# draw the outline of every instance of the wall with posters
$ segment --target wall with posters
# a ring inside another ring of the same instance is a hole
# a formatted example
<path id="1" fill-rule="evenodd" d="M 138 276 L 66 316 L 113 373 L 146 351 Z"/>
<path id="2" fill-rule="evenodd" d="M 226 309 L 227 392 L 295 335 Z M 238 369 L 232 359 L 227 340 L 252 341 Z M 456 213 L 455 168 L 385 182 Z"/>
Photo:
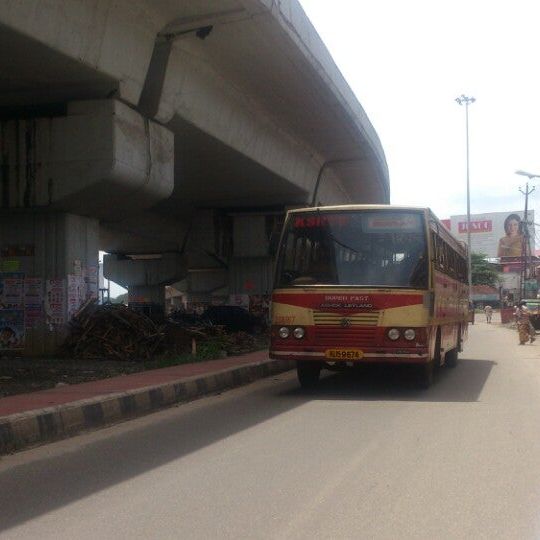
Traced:
<path id="1" fill-rule="evenodd" d="M 534 253 L 534 211 L 530 210 L 526 221 L 524 218 L 524 211 L 495 212 L 471 215 L 471 244 L 472 252 L 485 254 L 491 258 L 500 257 L 506 259 L 521 257 L 524 244 L 523 239 L 525 220 L 529 225 L 530 246 L 525 246 L 526 254 Z M 444 223 L 459 240 L 467 242 L 467 215 L 457 215 L 452 217 Z"/>

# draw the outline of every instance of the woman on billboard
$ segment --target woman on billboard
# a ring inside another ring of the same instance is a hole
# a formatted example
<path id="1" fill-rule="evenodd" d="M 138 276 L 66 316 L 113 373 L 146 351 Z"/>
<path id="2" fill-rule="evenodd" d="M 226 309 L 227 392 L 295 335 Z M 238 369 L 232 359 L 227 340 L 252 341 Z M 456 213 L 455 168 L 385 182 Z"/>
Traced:
<path id="1" fill-rule="evenodd" d="M 511 214 L 504 220 L 504 227 L 506 235 L 500 238 L 498 246 L 498 257 L 519 257 L 522 255 L 523 241 L 523 225 L 520 216 L 516 214 Z"/>

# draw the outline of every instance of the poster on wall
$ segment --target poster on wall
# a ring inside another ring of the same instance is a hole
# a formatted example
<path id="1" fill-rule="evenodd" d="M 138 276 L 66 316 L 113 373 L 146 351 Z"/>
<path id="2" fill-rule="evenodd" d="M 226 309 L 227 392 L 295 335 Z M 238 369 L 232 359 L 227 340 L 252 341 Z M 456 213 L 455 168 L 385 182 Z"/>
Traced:
<path id="1" fill-rule="evenodd" d="M 73 274 L 76 276 L 81 276 L 82 274 L 83 268 L 81 260 L 76 259 L 76 260 L 73 261 Z"/>
<path id="2" fill-rule="evenodd" d="M 24 299 L 25 321 L 25 326 L 27 329 L 34 328 L 43 320 L 44 314 L 43 304 L 44 302 L 44 280 L 41 278 L 25 278 L 24 283 Z"/>
<path id="3" fill-rule="evenodd" d="M 86 299 L 86 284 L 83 275 L 67 275 L 67 309 L 68 321 L 72 318 L 79 309 Z"/>
<path id="4" fill-rule="evenodd" d="M 65 323 L 65 281 L 61 279 L 51 279 L 46 281 L 45 308 L 45 312 L 47 319 L 47 323 L 51 325 L 61 325 Z"/>
<path id="5" fill-rule="evenodd" d="M 87 298 L 96 299 L 98 298 L 98 266 L 89 266 L 87 270 L 86 276 L 87 294 Z"/>
<path id="6" fill-rule="evenodd" d="M 20 261 L 18 260 L 3 260 L 1 261 L 0 262 L 0 272 L 18 272 L 20 269 Z"/>
<path id="7" fill-rule="evenodd" d="M 72 318 L 73 314 L 77 311 L 79 305 L 78 301 L 77 280 L 78 276 L 74 275 L 67 275 L 67 293 L 66 297 L 67 301 L 67 317 L 68 321 Z"/>
<path id="8" fill-rule="evenodd" d="M 4 258 L 9 257 L 31 257 L 35 256 L 35 245 L 31 244 L 19 244 L 15 245 L 9 245 L 0 247 L 0 256 Z"/>
<path id="9" fill-rule="evenodd" d="M 0 279 L 1 303 L 4 308 L 23 309 L 24 273 L 16 272 L 10 272 L 8 273 L 0 273 Z"/>
<path id="10" fill-rule="evenodd" d="M 0 309 L 0 350 L 16 350 L 24 348 L 25 329 L 24 318 L 24 310 L 20 309 Z"/>

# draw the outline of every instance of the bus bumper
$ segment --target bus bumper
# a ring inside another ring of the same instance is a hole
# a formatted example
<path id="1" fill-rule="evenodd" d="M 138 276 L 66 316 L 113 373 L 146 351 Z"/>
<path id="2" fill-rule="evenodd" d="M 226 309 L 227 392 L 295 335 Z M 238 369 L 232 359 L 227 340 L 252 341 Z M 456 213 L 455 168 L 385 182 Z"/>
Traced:
<path id="1" fill-rule="evenodd" d="M 422 364 L 430 361 L 428 350 L 424 348 L 410 351 L 380 350 L 363 350 L 361 354 L 361 358 L 353 358 L 351 357 L 338 359 L 334 357 L 329 357 L 326 350 L 314 351 L 282 350 L 270 349 L 269 353 L 270 359 L 280 359 L 302 361 L 314 361 L 332 363 L 342 363 L 346 364 L 351 363 L 355 364 L 370 363 Z"/>

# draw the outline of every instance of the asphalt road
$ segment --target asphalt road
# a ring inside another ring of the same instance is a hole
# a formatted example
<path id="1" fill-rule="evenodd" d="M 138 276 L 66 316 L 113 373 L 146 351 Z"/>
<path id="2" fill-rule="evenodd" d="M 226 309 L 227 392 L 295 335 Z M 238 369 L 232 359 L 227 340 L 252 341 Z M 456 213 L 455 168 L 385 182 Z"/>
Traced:
<path id="1" fill-rule="evenodd" d="M 534 345 L 518 346 L 517 332 L 481 322 L 471 327 L 469 340 L 456 370 L 443 370 L 438 382 L 428 391 L 417 390 L 404 372 L 372 369 L 353 380 L 340 374 L 326 376 L 316 392 L 301 392 L 292 372 L 104 430 L 4 458 L 0 462 L 0 539 L 88 539 L 129 538 L 212 539 L 217 538 L 350 539 L 540 539 L 540 339 Z"/>

